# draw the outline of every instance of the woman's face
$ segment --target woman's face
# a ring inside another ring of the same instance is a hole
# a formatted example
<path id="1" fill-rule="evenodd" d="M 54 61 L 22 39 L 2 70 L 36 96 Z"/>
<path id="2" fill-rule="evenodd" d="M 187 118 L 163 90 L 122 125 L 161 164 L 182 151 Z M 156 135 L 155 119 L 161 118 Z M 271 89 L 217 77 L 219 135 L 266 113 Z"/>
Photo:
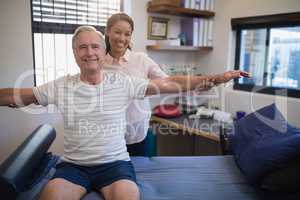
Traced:
<path id="1" fill-rule="evenodd" d="M 111 47 L 111 53 L 114 54 L 122 54 L 122 56 L 125 52 L 130 43 L 131 39 L 132 31 L 130 24 L 127 21 L 121 20 L 113 24 L 108 31 L 107 34 L 109 38 L 109 42 Z"/>

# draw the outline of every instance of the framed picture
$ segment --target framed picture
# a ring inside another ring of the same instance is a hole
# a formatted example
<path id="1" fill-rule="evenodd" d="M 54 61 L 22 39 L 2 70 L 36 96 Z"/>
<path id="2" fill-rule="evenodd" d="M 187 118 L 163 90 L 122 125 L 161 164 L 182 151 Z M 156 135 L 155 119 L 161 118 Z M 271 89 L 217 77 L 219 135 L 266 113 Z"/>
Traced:
<path id="1" fill-rule="evenodd" d="M 161 18 L 149 16 L 148 21 L 148 39 L 151 40 L 160 40 L 167 39 L 168 31 L 168 25 L 169 19 L 165 18 Z"/>

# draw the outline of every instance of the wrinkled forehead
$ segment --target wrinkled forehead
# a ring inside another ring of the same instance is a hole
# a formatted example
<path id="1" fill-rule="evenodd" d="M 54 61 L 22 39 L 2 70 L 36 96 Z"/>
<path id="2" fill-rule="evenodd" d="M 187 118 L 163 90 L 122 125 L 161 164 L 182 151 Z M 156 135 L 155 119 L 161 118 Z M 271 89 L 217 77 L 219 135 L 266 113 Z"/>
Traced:
<path id="1" fill-rule="evenodd" d="M 103 36 L 100 32 L 90 31 L 82 31 L 76 36 L 75 41 L 75 46 L 83 45 L 83 44 L 87 45 L 96 44 L 100 45 L 103 48 L 105 48 L 105 41 Z"/>

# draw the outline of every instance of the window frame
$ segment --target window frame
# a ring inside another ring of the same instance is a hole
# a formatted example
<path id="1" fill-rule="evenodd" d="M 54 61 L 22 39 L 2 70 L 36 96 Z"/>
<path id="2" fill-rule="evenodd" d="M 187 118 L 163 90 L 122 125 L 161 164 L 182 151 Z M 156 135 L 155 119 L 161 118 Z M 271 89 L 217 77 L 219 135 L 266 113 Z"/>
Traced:
<path id="1" fill-rule="evenodd" d="M 267 51 L 269 50 L 270 32 L 271 28 L 280 28 L 300 26 L 300 12 L 296 12 L 292 13 L 287 13 L 271 15 L 266 15 L 250 17 L 235 18 L 231 19 L 232 30 L 236 32 L 236 44 L 234 66 L 235 71 L 240 69 L 241 40 L 242 29 L 243 30 L 259 29 L 263 28 L 267 30 L 267 34 L 266 43 Z M 252 84 L 239 83 L 238 80 L 234 80 L 233 90 L 238 90 L 259 93 L 274 95 L 286 96 L 291 97 L 300 98 L 300 90 L 295 89 L 278 87 L 270 86 L 260 86 Z"/>
<path id="2" fill-rule="evenodd" d="M 40 22 L 34 21 L 33 12 L 33 4 L 32 0 L 30 0 L 31 23 L 32 42 L 33 68 L 34 75 L 33 79 L 34 83 L 34 86 L 37 86 L 36 70 L 35 51 L 34 34 L 37 33 L 48 33 L 67 34 L 73 34 L 77 27 L 78 27 L 82 25 L 87 25 L 85 24 L 68 24 L 64 23 L 44 22 Z M 105 32 L 105 26 L 101 26 L 91 25 L 93 26 L 98 30 L 104 34 Z M 120 0 L 120 11 L 124 11 L 124 0 Z"/>

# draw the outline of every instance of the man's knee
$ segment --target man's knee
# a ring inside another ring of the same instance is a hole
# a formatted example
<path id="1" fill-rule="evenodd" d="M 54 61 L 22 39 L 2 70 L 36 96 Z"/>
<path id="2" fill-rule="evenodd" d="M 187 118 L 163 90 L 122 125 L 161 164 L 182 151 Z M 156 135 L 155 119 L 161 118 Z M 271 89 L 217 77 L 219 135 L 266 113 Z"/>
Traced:
<path id="1" fill-rule="evenodd" d="M 127 180 L 119 180 L 112 184 L 103 188 L 101 191 L 105 197 L 106 200 L 139 200 L 140 198 L 140 194 L 139 189 L 135 182 Z"/>
<path id="2" fill-rule="evenodd" d="M 40 200 L 57 200 L 70 199 L 79 200 L 86 192 L 85 188 L 75 184 L 63 179 L 59 178 L 55 178 L 47 183 L 42 192 L 40 196 Z"/>
<path id="3" fill-rule="evenodd" d="M 138 186 L 134 183 L 135 182 L 130 181 L 131 183 L 130 187 L 128 184 L 128 187 L 124 187 L 121 194 L 116 198 L 114 199 L 130 200 L 139 200 L 140 198 L 140 194 Z M 118 193 L 113 193 L 116 194 Z"/>

